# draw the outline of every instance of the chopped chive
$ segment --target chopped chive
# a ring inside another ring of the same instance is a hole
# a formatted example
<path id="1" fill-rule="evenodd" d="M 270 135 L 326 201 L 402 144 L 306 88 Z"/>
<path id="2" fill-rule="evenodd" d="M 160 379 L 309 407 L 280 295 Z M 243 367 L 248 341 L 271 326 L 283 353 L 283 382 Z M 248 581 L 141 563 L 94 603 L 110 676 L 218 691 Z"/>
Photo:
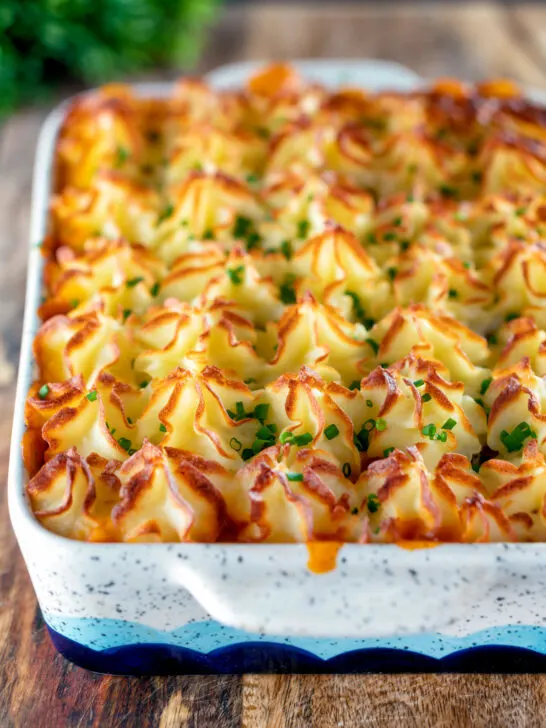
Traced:
<path id="1" fill-rule="evenodd" d="M 123 450 L 128 451 L 132 446 L 132 444 L 130 440 L 126 438 L 122 437 L 123 438 L 119 438 L 118 443 Z"/>
<path id="2" fill-rule="evenodd" d="M 397 240 L 397 233 L 393 231 L 388 231 L 383 234 L 383 239 L 386 241 L 393 241 Z"/>
<path id="3" fill-rule="evenodd" d="M 255 407 L 253 415 L 258 421 L 263 422 L 267 417 L 269 409 L 269 404 L 259 404 Z"/>
<path id="4" fill-rule="evenodd" d="M 256 438 L 266 441 L 267 440 L 275 440 L 275 436 L 273 432 L 266 426 L 262 425 L 256 433 Z"/>
<path id="5" fill-rule="evenodd" d="M 313 436 L 309 433 L 302 433 L 304 434 L 294 436 L 293 441 L 295 445 L 300 446 L 304 446 L 312 442 Z"/>
<path id="6" fill-rule="evenodd" d="M 500 440 L 506 448 L 509 453 L 520 451 L 524 442 L 528 438 L 536 439 L 537 435 L 527 422 L 523 421 L 516 425 L 510 434 L 507 430 L 503 430 L 500 434 Z"/>
<path id="7" fill-rule="evenodd" d="M 303 481 L 303 474 L 301 473 L 296 473 L 288 472 L 287 471 L 286 476 L 289 481 L 295 482 L 299 482 Z"/>
<path id="8" fill-rule="evenodd" d="M 240 265 L 235 268 L 227 268 L 226 272 L 230 279 L 233 285 L 240 285 L 243 281 L 243 275 L 245 270 L 244 265 Z"/>
<path id="9" fill-rule="evenodd" d="M 392 447 L 388 447 L 390 448 L 386 448 L 383 452 L 383 455 L 385 458 L 389 456 L 394 450 L 396 448 Z"/>
<path id="10" fill-rule="evenodd" d="M 426 393 L 422 395 L 422 402 L 427 402 L 431 400 L 432 398 L 432 396 L 428 393 Z"/>
<path id="11" fill-rule="evenodd" d="M 366 237 L 367 242 L 370 244 L 376 244 L 377 242 L 377 237 L 375 233 L 371 232 L 369 232 Z"/>
<path id="12" fill-rule="evenodd" d="M 381 503 L 377 495 L 375 494 L 370 494 L 367 498 L 367 509 L 371 514 L 375 513 L 379 510 Z"/>
<path id="13" fill-rule="evenodd" d="M 505 316 L 505 322 L 507 322 L 507 323 L 520 317 L 520 315 L 521 314 L 513 312 L 515 313 L 510 313 Z"/>
<path id="14" fill-rule="evenodd" d="M 488 335 L 487 338 L 488 343 L 492 345 L 496 345 L 498 340 L 496 334 L 492 333 Z"/>
<path id="15" fill-rule="evenodd" d="M 290 241 L 288 240 L 284 240 L 281 244 L 280 248 L 282 253 L 286 259 L 286 260 L 290 260 L 292 257 L 293 252 L 292 249 L 292 245 Z"/>
<path id="16" fill-rule="evenodd" d="M 395 278 L 398 272 L 397 268 L 393 267 L 389 267 L 387 270 L 387 274 L 390 280 L 390 281 L 394 281 Z"/>
<path id="17" fill-rule="evenodd" d="M 129 448 L 128 451 L 127 451 L 130 456 L 134 455 L 138 450 L 135 448 Z"/>
<path id="18" fill-rule="evenodd" d="M 294 285 L 296 278 L 293 274 L 287 276 L 285 280 L 279 287 L 279 296 L 281 301 L 286 304 L 292 304 L 297 302 L 296 293 Z"/>
<path id="19" fill-rule="evenodd" d="M 42 400 L 46 398 L 49 393 L 50 389 L 48 385 L 44 384 L 38 391 L 38 397 Z"/>
<path id="20" fill-rule="evenodd" d="M 527 208 L 525 207 L 518 207 L 515 211 L 515 215 L 519 217 L 524 216 L 527 210 Z"/>
<path id="21" fill-rule="evenodd" d="M 353 507 L 351 510 L 351 514 L 353 515 L 357 515 L 359 513 L 359 509 L 357 507 Z"/>
<path id="22" fill-rule="evenodd" d="M 246 247 L 248 251 L 255 249 L 258 246 L 262 239 L 260 235 L 255 231 L 253 231 L 247 235 L 246 242 Z"/>
<path id="23" fill-rule="evenodd" d="M 302 239 L 306 238 L 309 232 L 310 222 L 307 220 L 302 220 L 298 222 L 297 229 L 297 236 Z"/>
<path id="24" fill-rule="evenodd" d="M 455 299 L 458 297 L 458 293 L 456 289 L 449 289 L 448 293 L 448 297 L 451 299 Z"/>
<path id="25" fill-rule="evenodd" d="M 95 390 L 93 390 L 86 395 L 86 398 L 91 402 L 95 401 L 97 398 L 97 391 Z"/>
<path id="26" fill-rule="evenodd" d="M 256 438 L 253 443 L 251 447 L 254 454 L 258 454 L 260 452 L 264 449 L 272 445 L 272 441 L 265 441 L 260 438 Z"/>
<path id="27" fill-rule="evenodd" d="M 353 382 L 349 385 L 349 389 L 352 390 L 360 390 L 361 386 L 361 381 L 359 380 L 353 380 Z"/>
<path id="28" fill-rule="evenodd" d="M 369 399 L 366 400 L 366 405 L 371 408 L 372 406 L 373 408 L 373 401 Z"/>
<path id="29" fill-rule="evenodd" d="M 78 299 L 72 299 L 70 303 L 71 308 L 73 309 L 79 306 L 80 302 Z"/>
<path id="30" fill-rule="evenodd" d="M 168 432 L 166 427 L 162 422 L 159 427 L 159 430 L 164 433 Z"/>
<path id="31" fill-rule="evenodd" d="M 418 379 L 420 380 L 415 380 L 413 383 L 415 387 L 419 387 L 423 385 L 425 383 L 423 379 Z"/>
<path id="32" fill-rule="evenodd" d="M 355 318 L 367 328 L 370 328 L 374 325 L 375 321 L 367 317 L 364 307 L 363 307 L 359 296 L 356 292 L 349 290 L 345 290 L 344 294 L 351 298 L 353 306 L 353 311 Z"/>
<path id="33" fill-rule="evenodd" d="M 440 441 L 445 443 L 447 440 L 447 433 L 446 431 L 442 431 L 436 434 L 436 439 Z"/>
<path id="34" fill-rule="evenodd" d="M 411 244 L 412 243 L 408 240 L 402 240 L 404 241 L 400 241 L 400 250 L 403 252 L 407 251 L 409 248 Z"/>
<path id="35" fill-rule="evenodd" d="M 483 395 L 486 393 L 493 380 L 492 377 L 490 377 L 483 380 L 482 381 L 480 387 L 480 394 Z"/>
<path id="36" fill-rule="evenodd" d="M 331 424 L 325 428 L 324 433 L 325 437 L 329 440 L 333 439 L 339 435 L 339 429 L 335 424 Z"/>
<path id="37" fill-rule="evenodd" d="M 157 297 L 157 294 L 158 296 L 160 290 L 160 286 L 159 282 L 155 282 L 157 283 L 154 283 L 150 290 L 150 292 L 153 297 Z"/>
<path id="38" fill-rule="evenodd" d="M 246 237 L 252 226 L 252 222 L 250 219 L 243 216 L 237 215 L 235 221 L 234 225 L 233 232 L 234 237 L 242 239 Z"/>
<path id="39" fill-rule="evenodd" d="M 134 424 L 133 423 L 133 421 L 131 417 L 127 417 L 127 423 L 130 425 Z"/>
<path id="40" fill-rule="evenodd" d="M 376 422 L 375 423 L 375 428 L 379 431 L 383 431 L 385 430 L 387 426 L 387 422 L 382 418 L 377 418 Z"/>
<path id="41" fill-rule="evenodd" d="M 122 146 L 118 146 L 116 151 L 115 166 L 118 167 L 123 165 L 130 157 L 130 153 L 128 149 Z"/>
<path id="42" fill-rule="evenodd" d="M 425 425 L 422 429 L 422 434 L 426 437 L 431 438 L 429 439 L 434 439 L 434 438 L 436 434 L 436 427 L 433 423 Z"/>
<path id="43" fill-rule="evenodd" d="M 248 448 L 244 448 L 241 454 L 242 459 L 246 461 L 247 460 L 251 458 L 255 455 L 253 449 Z"/>
<path id="44" fill-rule="evenodd" d="M 440 194 L 445 197 L 454 198 L 458 196 L 458 192 L 456 188 L 446 184 L 444 184 L 439 187 Z"/>
<path id="45" fill-rule="evenodd" d="M 385 369 L 389 368 L 389 363 L 387 362 L 381 362 L 380 365 L 381 368 Z"/>
<path id="46" fill-rule="evenodd" d="M 251 377 L 244 380 L 244 383 L 248 385 L 249 384 L 256 383 L 257 380 L 254 378 Z"/>
<path id="47" fill-rule="evenodd" d="M 401 216 L 396 217 L 392 222 L 393 226 L 397 227 L 401 226 L 403 221 Z"/>
<path id="48" fill-rule="evenodd" d="M 230 447 L 236 451 L 238 452 L 242 449 L 242 444 L 237 438 L 233 437 L 232 437 L 230 441 Z"/>
<path id="49" fill-rule="evenodd" d="M 133 278 L 126 281 L 126 285 L 128 288 L 132 288 L 136 286 L 140 282 L 144 281 L 144 277 L 143 276 L 139 276 L 134 278 Z"/>
<path id="50" fill-rule="evenodd" d="M 342 467 L 342 471 L 344 476 L 347 478 L 351 477 L 352 469 L 348 462 L 345 462 Z"/>
<path id="51" fill-rule="evenodd" d="M 379 351 L 379 345 L 376 341 L 371 338 L 367 338 L 366 341 L 370 346 L 373 350 L 375 355 L 377 355 Z"/>
<path id="52" fill-rule="evenodd" d="M 444 430 L 451 430 L 456 426 L 457 422 L 454 418 L 449 418 L 442 426 L 443 431 Z"/>
<path id="53" fill-rule="evenodd" d="M 124 309 L 122 313 L 123 321 L 124 322 L 127 320 L 130 315 L 131 315 L 132 311 L 131 309 Z"/>
<path id="54" fill-rule="evenodd" d="M 204 231 L 202 238 L 204 240 L 213 240 L 215 236 L 214 235 L 214 231 L 209 228 Z"/>
<path id="55" fill-rule="evenodd" d="M 141 381 L 139 385 L 139 388 L 142 389 L 147 387 L 149 382 L 147 381 Z"/>
<path id="56" fill-rule="evenodd" d="M 293 433 L 289 431 L 284 431 L 286 432 L 281 433 L 279 440 L 280 444 L 286 444 L 287 442 L 291 443 L 293 441 L 294 437 Z"/>
<path id="57" fill-rule="evenodd" d="M 174 210 L 174 206 L 172 204 L 168 204 L 159 215 L 157 221 L 157 225 L 159 225 L 160 224 L 173 215 Z"/>

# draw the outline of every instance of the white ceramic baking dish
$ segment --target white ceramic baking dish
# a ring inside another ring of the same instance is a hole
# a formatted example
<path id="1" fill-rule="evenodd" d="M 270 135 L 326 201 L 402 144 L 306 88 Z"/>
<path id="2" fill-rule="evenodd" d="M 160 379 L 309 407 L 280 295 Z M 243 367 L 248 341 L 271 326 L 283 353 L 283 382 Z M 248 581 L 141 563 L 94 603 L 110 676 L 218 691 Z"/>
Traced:
<path id="1" fill-rule="evenodd" d="M 42 257 L 35 244 L 46 234 L 55 140 L 67 106 L 62 105 L 48 116 L 40 136 L 35 164 L 27 292 L 9 471 L 9 504 L 12 521 L 46 621 L 58 650 L 77 663 L 98 671 L 135 674 L 177 672 L 232 672 L 267 670 L 324 671 L 476 669 L 527 669 L 546 665 L 546 613 L 541 612 L 546 594 L 546 544 L 510 544 L 442 545 L 432 549 L 405 550 L 394 545 L 346 545 L 339 551 L 336 569 L 319 575 L 308 569 L 309 552 L 306 545 L 192 544 L 115 544 L 81 543 L 49 533 L 34 518 L 24 496 L 25 473 L 19 448 L 24 429 L 24 402 L 33 374 L 32 341 L 38 326 L 37 310 L 41 293 Z M 380 61 L 303 61 L 295 63 L 307 77 L 332 85 L 349 83 L 373 89 L 392 88 L 407 90 L 422 82 L 413 72 L 398 65 Z M 238 64 L 213 71 L 207 78 L 218 89 L 242 83 L 256 64 Z M 136 86 L 142 95 L 165 95 L 169 87 L 163 83 Z"/>

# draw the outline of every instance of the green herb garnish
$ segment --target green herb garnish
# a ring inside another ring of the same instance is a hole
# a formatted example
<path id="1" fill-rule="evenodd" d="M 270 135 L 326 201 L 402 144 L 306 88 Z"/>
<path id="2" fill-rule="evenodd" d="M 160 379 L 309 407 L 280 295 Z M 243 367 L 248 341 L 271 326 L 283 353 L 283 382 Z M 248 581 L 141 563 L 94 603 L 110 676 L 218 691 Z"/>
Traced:
<path id="1" fill-rule="evenodd" d="M 48 385 L 44 384 L 38 391 L 38 397 L 42 400 L 46 398 L 49 393 L 50 389 Z"/>
<path id="2" fill-rule="evenodd" d="M 480 394 L 483 395 L 486 393 L 493 380 L 491 376 L 489 378 L 482 380 L 480 387 Z"/>
<path id="3" fill-rule="evenodd" d="M 139 276 L 134 278 L 133 278 L 126 281 L 126 285 L 128 288 L 132 288 L 136 286 L 140 282 L 144 281 L 144 277 L 143 276 Z"/>
<path id="4" fill-rule="evenodd" d="M 279 286 L 279 296 L 281 301 L 286 304 L 295 304 L 297 299 L 294 284 L 296 280 L 296 276 L 291 274 L 286 277 L 284 282 Z"/>
<path id="5" fill-rule="evenodd" d="M 245 268 L 243 264 L 234 268 L 227 268 L 226 272 L 231 281 L 234 285 L 241 285 L 243 281 L 244 277 L 244 272 Z"/>
<path id="6" fill-rule="evenodd" d="M 339 429 L 335 424 L 331 424 L 324 429 L 324 433 L 325 437 L 329 440 L 333 439 L 339 435 Z"/>
<path id="7" fill-rule="evenodd" d="M 174 210 L 174 206 L 172 204 L 168 204 L 159 215 L 157 221 L 157 225 L 159 225 L 160 224 L 173 215 Z"/>
<path id="8" fill-rule="evenodd" d="M 302 239 L 306 238 L 308 235 L 310 226 L 310 222 L 307 220 L 302 220 L 298 222 L 297 229 L 297 236 Z"/>
<path id="9" fill-rule="evenodd" d="M 500 440 L 506 448 L 509 453 L 520 451 L 524 442 L 528 438 L 536 439 L 537 435 L 527 422 L 521 422 L 515 426 L 511 433 L 505 430 L 500 433 Z"/>
<path id="10" fill-rule="evenodd" d="M 284 240 L 281 244 L 280 248 L 282 253 L 286 259 L 286 260 L 290 260 L 292 257 L 293 251 L 291 242 L 288 240 Z"/>
<path id="11" fill-rule="evenodd" d="M 115 166 L 118 167 L 122 166 L 130 157 L 130 153 L 128 149 L 122 146 L 118 146 L 116 153 L 115 162 Z"/>
<path id="12" fill-rule="evenodd" d="M 367 498 L 367 508 L 370 513 L 375 513 L 379 510 L 381 503 L 377 495 L 375 494 L 370 494 Z"/>
<path id="13" fill-rule="evenodd" d="M 88 401 L 92 402 L 96 401 L 97 397 L 97 391 L 95 390 L 93 390 L 86 395 L 86 397 L 88 400 Z"/>

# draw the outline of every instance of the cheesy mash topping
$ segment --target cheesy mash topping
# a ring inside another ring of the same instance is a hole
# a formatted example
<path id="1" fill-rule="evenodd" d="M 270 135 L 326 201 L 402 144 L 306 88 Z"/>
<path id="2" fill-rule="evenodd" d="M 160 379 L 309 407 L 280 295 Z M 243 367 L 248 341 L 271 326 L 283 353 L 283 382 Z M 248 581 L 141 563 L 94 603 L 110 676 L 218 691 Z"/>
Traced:
<path id="1" fill-rule="evenodd" d="M 524 100 L 516 87 L 501 81 L 470 88 L 452 80 L 412 93 L 370 93 L 350 87 L 332 91 L 304 81 L 289 67 L 277 65 L 260 72 L 244 89 L 218 93 L 199 81 L 182 80 L 167 99 L 141 99 L 122 86 L 108 86 L 74 101 L 58 138 L 50 233 L 43 243 L 45 296 L 34 347 L 38 376 L 28 395 L 23 450 L 30 477 L 26 492 L 37 517 L 46 528 L 71 538 L 96 541 L 250 541 L 293 542 L 325 539 L 356 542 L 545 540 L 546 521 L 546 112 Z"/>

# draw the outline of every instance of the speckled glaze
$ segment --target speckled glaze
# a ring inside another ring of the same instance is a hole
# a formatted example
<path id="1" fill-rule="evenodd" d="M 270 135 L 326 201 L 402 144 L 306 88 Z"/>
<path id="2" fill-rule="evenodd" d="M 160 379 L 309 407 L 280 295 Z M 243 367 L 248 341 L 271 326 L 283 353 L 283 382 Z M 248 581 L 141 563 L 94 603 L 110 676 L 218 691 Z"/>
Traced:
<path id="1" fill-rule="evenodd" d="M 36 310 L 40 294 L 42 259 L 35 245 L 45 235 L 54 141 L 65 110 L 61 106 L 46 120 L 38 147 L 35 171 L 27 295 L 9 473 L 9 503 L 12 522 L 54 643 L 65 656 L 89 669 L 124 674 L 240 672 L 248 671 L 355 672 L 366 670 L 518 670 L 546 668 L 546 544 L 508 544 L 444 545 L 429 549 L 408 550 L 392 545 L 344 546 L 338 554 L 336 569 L 320 575 L 309 571 L 306 545 L 188 544 L 91 544 L 68 540 L 46 531 L 33 517 L 24 496 L 25 475 L 20 453 L 25 395 L 32 377 L 32 340 L 38 324 Z M 297 63 L 308 77 L 333 85 L 348 83 L 374 88 L 411 89 L 421 80 L 406 68 L 378 61 L 304 61 Z M 256 64 L 239 64 L 215 70 L 208 78 L 218 88 L 241 84 Z M 164 95 L 168 89 L 163 85 L 145 85 L 138 90 L 145 95 Z"/>

